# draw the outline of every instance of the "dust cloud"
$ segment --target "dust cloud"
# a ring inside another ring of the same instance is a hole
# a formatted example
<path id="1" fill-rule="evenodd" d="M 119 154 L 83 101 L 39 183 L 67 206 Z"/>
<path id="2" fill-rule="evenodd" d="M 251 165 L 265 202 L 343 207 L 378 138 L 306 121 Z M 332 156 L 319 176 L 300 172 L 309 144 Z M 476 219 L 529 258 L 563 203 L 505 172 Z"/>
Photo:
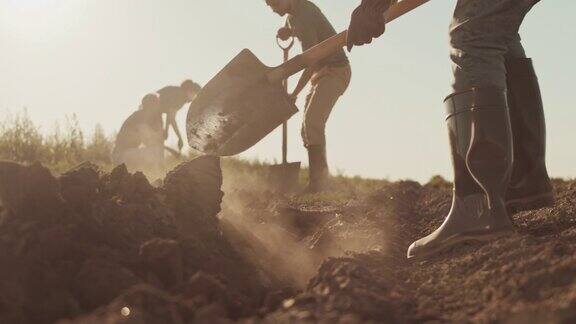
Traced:
<path id="1" fill-rule="evenodd" d="M 287 286 L 303 289 L 316 274 L 322 263 L 331 257 L 338 257 L 353 253 L 360 253 L 372 250 L 385 251 L 386 238 L 381 229 L 366 230 L 367 217 L 376 215 L 366 215 L 356 208 L 353 199 L 344 199 L 341 208 L 315 208 L 314 203 L 323 201 L 325 197 L 311 197 L 307 200 L 297 196 L 289 197 L 275 193 L 267 180 L 266 166 L 259 166 L 258 170 L 246 171 L 223 167 L 224 174 L 222 211 L 219 215 L 221 225 L 225 234 L 238 251 L 275 280 Z"/>

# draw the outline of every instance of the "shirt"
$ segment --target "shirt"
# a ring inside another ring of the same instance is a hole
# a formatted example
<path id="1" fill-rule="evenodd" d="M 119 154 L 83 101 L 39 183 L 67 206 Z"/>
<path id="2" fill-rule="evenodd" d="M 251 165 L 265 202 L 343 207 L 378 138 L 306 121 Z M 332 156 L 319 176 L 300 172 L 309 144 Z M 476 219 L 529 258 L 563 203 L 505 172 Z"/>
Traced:
<path id="1" fill-rule="evenodd" d="M 335 30 L 326 17 L 316 5 L 307 0 L 293 0 L 293 7 L 292 13 L 288 15 L 286 25 L 292 29 L 295 36 L 301 43 L 303 52 L 337 34 Z M 338 52 L 320 62 L 320 66 L 340 67 L 347 65 L 349 61 L 343 49 L 340 49 Z"/>
<path id="2" fill-rule="evenodd" d="M 140 109 L 135 112 L 128 117 L 123 124 L 116 138 L 114 151 L 116 152 L 133 148 L 138 148 L 142 143 L 146 146 L 151 146 L 162 145 L 163 141 L 162 124 L 162 120 L 161 113 L 150 112 Z"/>
<path id="3" fill-rule="evenodd" d="M 175 112 L 182 108 L 188 101 L 187 95 L 184 90 L 179 87 L 175 86 L 167 86 L 157 91 L 159 96 L 160 104 L 164 113 Z"/>

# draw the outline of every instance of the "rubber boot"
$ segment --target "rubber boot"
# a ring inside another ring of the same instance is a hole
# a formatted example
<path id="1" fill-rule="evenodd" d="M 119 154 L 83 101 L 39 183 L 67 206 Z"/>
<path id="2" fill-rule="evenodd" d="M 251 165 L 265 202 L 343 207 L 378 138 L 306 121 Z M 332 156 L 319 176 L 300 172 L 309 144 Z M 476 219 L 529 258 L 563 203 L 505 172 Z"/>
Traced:
<path id="1" fill-rule="evenodd" d="M 537 209 L 554 205 L 555 201 L 553 187 L 549 178 L 545 164 L 546 142 L 546 127 L 542 101 L 538 79 L 532 64 L 532 60 L 528 58 L 506 60 L 508 91 L 508 98 L 514 145 L 514 164 L 511 181 L 506 196 L 508 209 L 510 213 L 526 210 Z"/>
<path id="2" fill-rule="evenodd" d="M 328 186 L 329 172 L 326 155 L 326 149 L 325 145 L 312 145 L 307 147 L 309 159 L 309 183 L 307 187 L 303 192 L 308 194 L 321 192 L 326 191 Z"/>
<path id="3" fill-rule="evenodd" d="M 423 257 L 439 252 L 458 243 L 475 240 L 488 240 L 512 231 L 513 227 L 507 212 L 505 202 L 505 194 L 508 187 L 513 163 L 511 130 L 505 90 L 490 88 L 475 88 L 468 91 L 453 94 L 445 100 L 454 174 L 453 200 L 451 209 L 443 224 L 431 234 L 413 243 L 409 248 L 407 254 L 408 258 Z"/>

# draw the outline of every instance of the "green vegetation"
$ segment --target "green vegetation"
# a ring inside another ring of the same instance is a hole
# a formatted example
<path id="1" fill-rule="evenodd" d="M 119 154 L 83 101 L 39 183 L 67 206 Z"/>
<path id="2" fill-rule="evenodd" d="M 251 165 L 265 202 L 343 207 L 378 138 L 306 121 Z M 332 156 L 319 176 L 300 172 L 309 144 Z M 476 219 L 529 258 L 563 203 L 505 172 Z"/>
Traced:
<path id="1" fill-rule="evenodd" d="M 91 135 L 87 137 L 80 128 L 77 117 L 73 115 L 66 118 L 63 124 L 57 123 L 50 131 L 43 133 L 38 125 L 33 122 L 28 115 L 26 109 L 15 114 L 7 116 L 4 120 L 0 121 L 0 159 L 16 161 L 22 163 L 29 163 L 40 162 L 50 167 L 56 171 L 62 171 L 84 161 L 91 161 L 105 167 L 110 166 L 110 155 L 113 145 L 112 139 L 106 136 L 101 126 L 97 124 Z"/>

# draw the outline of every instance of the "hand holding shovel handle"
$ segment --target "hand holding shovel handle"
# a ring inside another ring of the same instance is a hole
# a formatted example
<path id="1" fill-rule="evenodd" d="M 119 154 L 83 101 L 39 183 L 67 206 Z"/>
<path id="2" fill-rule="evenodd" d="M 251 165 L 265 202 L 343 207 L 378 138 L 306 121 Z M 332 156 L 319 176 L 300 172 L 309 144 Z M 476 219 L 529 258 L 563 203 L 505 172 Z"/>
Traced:
<path id="1" fill-rule="evenodd" d="M 347 35 L 347 31 L 343 31 L 319 44 L 279 66 L 271 70 L 268 74 L 268 80 L 272 83 L 283 80 L 320 61 L 328 57 L 346 45 Z M 385 15 L 386 22 L 388 23 L 422 5 L 431 0 L 402 0 L 395 5 L 389 8 Z"/>
<path id="2" fill-rule="evenodd" d="M 297 112 L 295 105 L 286 96 L 281 81 L 309 66 L 313 66 L 320 61 L 336 52 L 346 44 L 347 32 L 342 32 L 277 67 L 266 66 L 248 49 L 243 50 L 206 84 L 195 100 L 191 103 L 187 117 L 187 132 L 189 145 L 194 149 L 205 154 L 220 156 L 229 156 L 238 154 L 251 147 L 287 120 Z M 384 16 L 389 22 L 423 4 L 429 0 L 404 0 L 391 7 Z"/>

